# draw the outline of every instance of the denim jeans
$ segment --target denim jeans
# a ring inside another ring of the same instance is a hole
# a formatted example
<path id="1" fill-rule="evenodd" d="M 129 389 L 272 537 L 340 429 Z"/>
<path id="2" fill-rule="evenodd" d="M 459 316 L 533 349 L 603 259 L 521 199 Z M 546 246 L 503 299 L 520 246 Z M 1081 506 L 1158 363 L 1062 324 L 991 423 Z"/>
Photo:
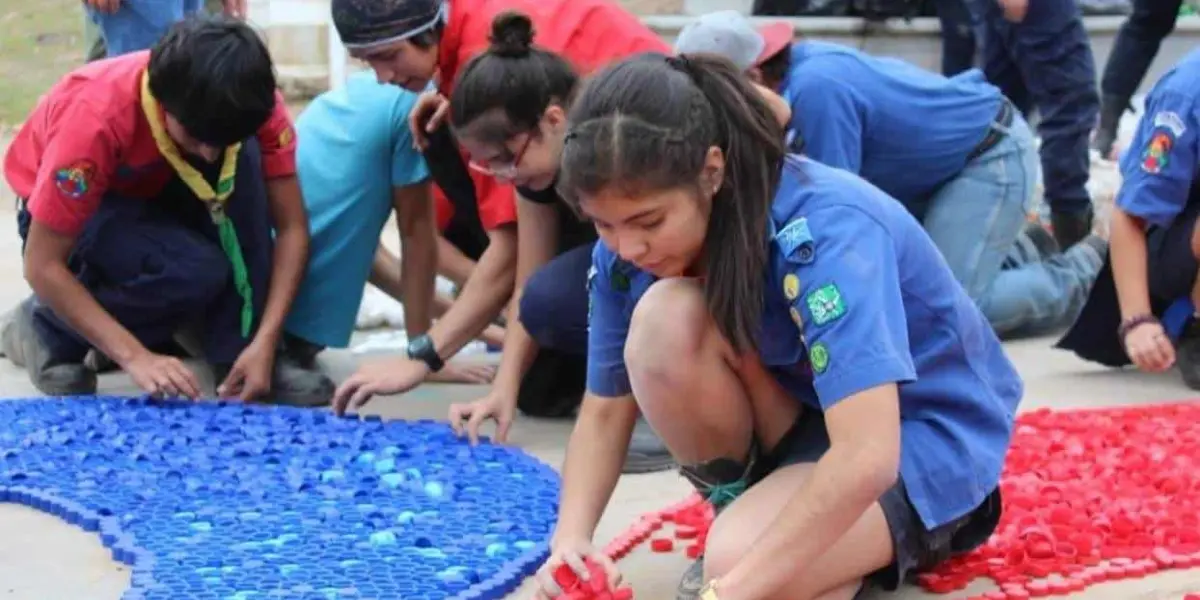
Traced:
<path id="1" fill-rule="evenodd" d="M 87 15 L 98 27 L 106 48 L 106 57 L 113 57 L 150 48 L 164 35 L 171 25 L 202 9 L 204 5 L 204 0 L 123 0 L 115 13 L 107 13 L 87 7 Z"/>
<path id="2" fill-rule="evenodd" d="M 923 225 L 944 256 L 953 272 L 1000 336 L 1037 333 L 1069 324 L 1081 308 L 1100 268 L 1102 259 L 1088 244 L 1078 244 L 1064 254 L 1043 260 L 1029 240 L 1021 235 L 1032 203 L 1036 183 L 1038 158 L 1031 131 L 1022 117 L 1016 115 L 1005 137 L 988 151 L 971 161 L 959 176 L 942 187 L 931 201 Z"/>

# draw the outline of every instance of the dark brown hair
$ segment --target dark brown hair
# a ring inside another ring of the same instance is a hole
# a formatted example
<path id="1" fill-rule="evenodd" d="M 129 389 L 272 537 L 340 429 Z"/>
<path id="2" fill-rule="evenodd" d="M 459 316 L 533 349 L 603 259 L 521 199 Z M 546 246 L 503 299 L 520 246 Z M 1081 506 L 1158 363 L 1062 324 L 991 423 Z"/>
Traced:
<path id="1" fill-rule="evenodd" d="M 460 132 L 486 143 L 502 144 L 516 134 L 534 130 L 548 107 L 555 102 L 566 104 L 578 81 L 575 71 L 567 61 L 555 53 L 533 46 L 534 30 L 529 16 L 515 11 L 506 11 L 496 16 L 493 21 L 489 48 L 471 59 L 460 73 L 451 98 L 451 125 Z"/>
<path id="2" fill-rule="evenodd" d="M 708 150 L 715 145 L 724 152 L 726 163 L 723 182 L 713 199 L 704 246 L 707 269 L 704 287 L 709 309 L 721 332 L 739 351 L 757 347 L 756 333 L 762 309 L 763 276 L 768 260 L 768 220 L 785 153 L 783 130 L 765 101 L 743 73 L 724 57 L 705 55 L 674 57 L 645 53 L 613 64 L 592 77 L 580 92 L 569 115 L 572 126 L 563 154 L 559 191 L 563 198 L 577 209 L 580 195 L 594 195 L 613 186 L 628 192 L 645 192 L 697 186 Z"/>

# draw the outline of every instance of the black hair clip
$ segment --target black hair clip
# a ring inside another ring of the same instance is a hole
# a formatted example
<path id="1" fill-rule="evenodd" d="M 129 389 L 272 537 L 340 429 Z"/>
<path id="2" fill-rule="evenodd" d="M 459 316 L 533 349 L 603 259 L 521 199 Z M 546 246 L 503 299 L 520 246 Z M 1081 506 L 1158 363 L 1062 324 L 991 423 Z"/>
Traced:
<path id="1" fill-rule="evenodd" d="M 685 73 L 690 73 L 690 62 L 687 56 L 683 54 L 667 56 L 665 60 L 670 67 Z"/>
<path id="2" fill-rule="evenodd" d="M 563 143 L 564 145 L 568 143 L 579 135 L 578 131 L 575 129 L 570 129 L 565 135 L 563 139 Z"/>

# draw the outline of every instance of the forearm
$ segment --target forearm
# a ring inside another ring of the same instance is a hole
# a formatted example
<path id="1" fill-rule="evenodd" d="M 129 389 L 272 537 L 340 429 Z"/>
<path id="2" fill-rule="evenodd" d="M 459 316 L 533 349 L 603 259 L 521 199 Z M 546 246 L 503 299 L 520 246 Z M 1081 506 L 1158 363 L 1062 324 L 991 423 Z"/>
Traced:
<path id="1" fill-rule="evenodd" d="M 1122 320 L 1151 312 L 1148 284 L 1147 267 L 1147 248 L 1144 230 L 1138 220 L 1119 209 L 1113 209 L 1110 227 L 1111 249 L 1110 253 L 1114 282 L 1116 287 Z"/>
<path id="2" fill-rule="evenodd" d="M 97 349 L 121 366 L 127 364 L 135 357 L 148 351 L 141 342 L 102 307 L 89 292 L 63 264 L 50 264 L 38 268 L 26 277 L 37 297 L 47 304 L 59 318 Z"/>
<path id="3" fill-rule="evenodd" d="M 479 335 L 488 326 L 503 307 L 513 290 L 514 262 L 511 252 L 492 243 L 484 253 L 450 310 L 430 328 L 429 334 L 441 357 L 445 360 L 453 356 L 467 343 Z"/>
<path id="4" fill-rule="evenodd" d="M 400 288 L 402 301 L 404 308 L 406 331 L 410 339 L 426 333 L 429 329 L 432 321 L 432 308 L 435 292 L 435 285 L 438 251 L 434 232 L 432 226 L 408 232 L 401 238 L 402 252 L 401 250 Z"/>
<path id="5" fill-rule="evenodd" d="M 570 539 L 583 539 L 590 540 L 617 484 L 637 414 L 636 405 L 631 397 L 621 398 L 601 398 L 587 394 L 584 399 L 568 445 L 562 473 L 562 487 L 559 516 L 552 543 Z"/>
<path id="6" fill-rule="evenodd" d="M 816 464 L 811 474 L 734 568 L 719 580 L 718 586 L 722 598 L 743 599 L 758 599 L 776 597 L 781 589 L 812 564 L 829 548 L 845 535 L 854 524 L 896 480 L 898 467 L 894 461 L 880 459 L 887 452 L 873 452 L 869 445 L 839 449 L 833 446 Z"/>

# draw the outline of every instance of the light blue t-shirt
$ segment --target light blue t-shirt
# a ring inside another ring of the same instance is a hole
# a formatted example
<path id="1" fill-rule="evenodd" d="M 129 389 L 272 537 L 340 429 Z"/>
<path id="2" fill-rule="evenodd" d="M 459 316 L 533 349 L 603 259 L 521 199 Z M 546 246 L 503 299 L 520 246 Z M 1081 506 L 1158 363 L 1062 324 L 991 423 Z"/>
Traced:
<path id="1" fill-rule="evenodd" d="M 792 157 L 785 167 L 772 205 L 770 254 L 758 342 L 758 356 L 791 396 L 811 409 L 825 411 L 859 392 L 890 382 L 898 385 L 901 437 L 900 475 L 912 504 L 929 530 L 974 510 L 998 485 L 1024 385 L 986 319 L 962 288 L 921 226 L 898 202 L 854 175 L 804 158 Z M 632 393 L 623 350 L 635 305 L 656 279 L 598 243 L 593 251 L 587 389 L 597 396 L 617 397 Z"/>
<path id="2" fill-rule="evenodd" d="M 348 346 L 382 230 L 393 206 L 393 189 L 427 181 L 429 173 L 423 157 L 413 146 L 407 119 L 418 95 L 396 86 L 378 83 L 372 73 L 354 73 L 343 86 L 318 96 L 301 114 L 296 122 L 298 177 L 308 214 L 312 239 L 308 267 L 286 322 L 286 331 L 313 343 L 328 347 Z"/>

